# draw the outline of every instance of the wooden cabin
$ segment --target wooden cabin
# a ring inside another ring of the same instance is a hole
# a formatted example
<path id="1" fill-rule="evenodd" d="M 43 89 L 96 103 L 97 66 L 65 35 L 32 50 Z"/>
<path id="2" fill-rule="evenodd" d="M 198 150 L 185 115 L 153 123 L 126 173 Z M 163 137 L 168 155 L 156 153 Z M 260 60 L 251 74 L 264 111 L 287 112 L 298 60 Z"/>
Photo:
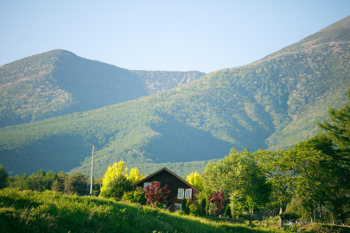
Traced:
<path id="1" fill-rule="evenodd" d="M 135 187 L 139 186 L 144 188 L 148 185 L 153 181 L 161 182 L 161 188 L 168 184 L 168 189 L 170 192 L 167 199 L 169 206 L 174 205 L 174 211 L 181 209 L 181 204 L 183 196 L 187 199 L 196 200 L 195 195 L 201 192 L 199 190 L 166 168 L 164 167 L 158 171 L 135 183 L 132 185 Z"/>

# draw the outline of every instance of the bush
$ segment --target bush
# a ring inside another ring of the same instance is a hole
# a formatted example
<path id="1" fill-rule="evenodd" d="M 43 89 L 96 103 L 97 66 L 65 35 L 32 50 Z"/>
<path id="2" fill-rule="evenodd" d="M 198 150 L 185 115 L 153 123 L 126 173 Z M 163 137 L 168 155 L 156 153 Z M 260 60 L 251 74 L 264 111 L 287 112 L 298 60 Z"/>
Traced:
<path id="1" fill-rule="evenodd" d="M 202 206 L 202 201 L 201 200 L 197 200 L 195 201 L 196 211 L 198 216 L 201 216 L 203 211 Z"/>
<path id="2" fill-rule="evenodd" d="M 119 198 L 119 199 L 123 197 L 124 193 L 132 190 L 132 187 L 130 182 L 126 177 L 125 175 L 121 174 L 118 175 L 118 176 L 111 181 L 108 185 L 108 187 L 104 187 L 104 189 L 101 189 L 101 196 L 108 198 L 110 197 Z"/>
<path id="3" fill-rule="evenodd" d="M 299 215 L 298 214 L 289 212 L 290 213 L 286 212 L 282 214 L 282 219 L 284 220 L 288 220 L 299 219 Z"/>
<path id="4" fill-rule="evenodd" d="M 195 205 L 194 204 L 190 204 L 188 207 L 189 211 L 189 215 L 193 216 L 197 216 L 197 209 Z"/>
<path id="5" fill-rule="evenodd" d="M 145 193 L 143 192 L 143 188 L 141 187 L 136 187 L 136 188 L 133 193 L 133 199 L 135 203 L 139 203 L 143 205 L 146 204 L 147 200 L 145 197 Z"/>
<path id="6" fill-rule="evenodd" d="M 186 212 L 187 207 L 185 195 L 182 199 L 181 205 L 182 211 Z"/>
<path id="7" fill-rule="evenodd" d="M 227 216 L 228 214 L 229 218 L 232 218 L 231 209 L 229 204 L 227 204 L 225 209 L 224 216 Z"/>
<path id="8" fill-rule="evenodd" d="M 162 207 L 164 203 L 166 203 L 167 196 L 170 192 L 170 190 L 168 190 L 168 186 L 167 184 L 163 187 L 161 189 L 161 182 L 157 181 L 152 181 L 151 184 L 146 186 L 143 192 L 145 193 L 145 197 L 147 200 L 147 204 L 151 204 L 152 207 L 155 207 L 161 205 Z"/>
<path id="9" fill-rule="evenodd" d="M 187 205 L 185 213 L 188 215 L 190 214 L 190 207 L 189 209 L 190 205 L 192 205 L 193 204 L 192 199 L 188 199 L 187 201 Z"/>
<path id="10" fill-rule="evenodd" d="M 130 192 L 124 192 L 124 196 L 123 194 L 122 199 L 123 200 L 131 202 L 134 202 L 134 197 L 133 193 L 135 192 L 132 191 L 128 191 Z"/>
<path id="11" fill-rule="evenodd" d="M 184 215 L 185 215 L 185 212 L 183 210 L 179 210 L 175 212 L 174 215 L 181 215 L 179 216 Z"/>

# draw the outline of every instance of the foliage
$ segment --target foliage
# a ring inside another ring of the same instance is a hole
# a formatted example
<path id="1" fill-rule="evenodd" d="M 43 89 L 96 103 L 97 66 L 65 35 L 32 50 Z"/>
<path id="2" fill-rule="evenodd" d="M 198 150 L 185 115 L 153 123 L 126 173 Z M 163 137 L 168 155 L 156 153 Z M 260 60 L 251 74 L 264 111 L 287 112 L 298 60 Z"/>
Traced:
<path id="1" fill-rule="evenodd" d="M 231 193 L 230 193 L 229 197 L 230 203 L 229 203 L 232 214 L 232 218 L 233 217 L 237 219 L 238 219 L 241 214 L 242 214 L 244 207 L 244 195 L 241 193 L 242 192 L 237 190 Z"/>
<path id="2" fill-rule="evenodd" d="M 65 193 L 70 194 L 84 195 L 88 193 L 88 187 L 87 178 L 84 174 L 77 172 L 75 172 L 75 173 L 69 176 L 68 175 L 68 179 L 66 179 L 66 189 Z"/>
<path id="3" fill-rule="evenodd" d="M 271 186 L 272 189 L 269 206 L 273 208 L 277 208 L 280 210 L 279 213 L 280 218 L 279 225 L 280 229 L 282 226 L 283 220 L 282 216 L 283 210 L 290 201 L 294 194 L 294 189 L 298 170 L 296 165 L 298 162 L 294 155 L 295 151 L 290 150 L 284 151 L 284 150 L 275 152 L 259 150 L 256 154 L 256 156 L 260 161 L 264 170 L 267 175 L 268 182 Z"/>
<path id="4" fill-rule="evenodd" d="M 137 182 L 142 179 L 146 178 L 146 176 L 140 172 L 137 168 L 132 168 L 127 176 L 128 180 L 133 184 Z"/>
<path id="5" fill-rule="evenodd" d="M 226 192 L 232 192 L 240 188 L 242 177 L 243 161 L 243 157 L 248 153 L 247 151 L 239 152 L 231 148 L 229 155 L 222 160 L 217 161 L 216 163 L 212 162 L 208 163 L 205 168 L 204 172 L 202 174 L 202 178 L 205 189 L 216 190 L 222 190 Z"/>
<path id="6" fill-rule="evenodd" d="M 114 165 L 113 166 L 109 166 L 104 176 L 102 183 L 101 191 L 101 195 L 105 197 L 115 197 L 122 198 L 123 195 L 125 191 L 127 191 L 131 190 L 131 184 L 136 182 L 146 177 L 144 176 L 146 175 L 141 174 L 137 168 L 133 168 L 128 174 L 128 168 L 126 168 L 124 173 L 124 167 L 125 161 L 121 161 L 117 163 L 112 164 Z"/>
<path id="7" fill-rule="evenodd" d="M 268 183 L 266 176 L 261 166 L 258 165 L 256 161 L 249 157 L 245 163 L 243 172 L 242 187 L 241 191 L 244 197 L 245 201 L 245 206 L 249 211 L 250 216 L 249 223 L 252 224 L 253 212 L 255 208 L 261 208 L 265 206 L 265 204 L 269 202 L 269 198 L 272 191 L 271 183 Z"/>
<path id="8" fill-rule="evenodd" d="M 194 204 L 195 208 L 196 215 L 200 216 L 203 215 L 203 206 L 202 204 L 203 200 L 199 200 L 197 199 Z"/>
<path id="9" fill-rule="evenodd" d="M 193 172 L 188 175 L 186 179 L 186 181 L 195 187 L 200 190 L 203 190 L 202 178 L 200 174 L 196 171 L 196 172 L 193 173 Z"/>
<path id="10" fill-rule="evenodd" d="M 121 199 L 124 194 L 124 193 L 132 190 L 132 187 L 130 182 L 126 177 L 124 174 L 118 174 L 117 176 L 113 177 L 113 179 L 108 182 L 108 185 L 104 186 L 102 186 L 100 195 L 103 197 L 109 198 L 112 197 Z"/>
<path id="11" fill-rule="evenodd" d="M 341 149 L 346 150 L 343 152 L 349 152 L 350 150 L 350 129 L 349 131 L 350 125 L 350 89 L 348 89 L 347 95 L 349 102 L 349 103 L 343 106 L 338 109 L 334 108 L 329 108 L 328 111 L 329 116 L 332 123 L 328 123 L 325 119 L 323 124 L 322 124 L 318 121 L 317 120 L 317 124 L 321 129 L 325 130 L 325 131 L 329 138 L 333 140 Z M 348 164 L 350 164 L 350 160 L 348 157 L 347 160 Z"/>
<path id="12" fill-rule="evenodd" d="M 195 204 L 193 203 L 194 204 L 190 204 L 188 207 L 188 209 L 189 215 L 193 216 L 197 216 L 197 208 Z"/>
<path id="13" fill-rule="evenodd" d="M 210 202 L 210 203 L 214 204 L 215 207 L 214 216 L 218 216 L 219 212 L 223 210 L 224 208 L 225 197 L 225 193 L 224 191 L 218 192 L 220 191 L 215 191 L 212 195 L 208 197 L 208 199 Z"/>
<path id="14" fill-rule="evenodd" d="M 2 189 L 6 187 L 7 185 L 8 174 L 5 169 L 4 169 L 2 165 L 0 167 L 0 189 Z"/>
<path id="15" fill-rule="evenodd" d="M 181 206 L 182 212 L 183 210 L 186 215 L 187 213 L 187 202 L 185 196 L 184 195 L 181 202 Z"/>
<path id="16" fill-rule="evenodd" d="M 40 191 L 51 190 L 52 186 L 55 181 L 57 176 L 55 172 L 50 171 L 46 173 L 42 170 L 44 169 L 40 169 L 37 173 L 38 174 L 33 174 L 29 176 L 27 174 L 23 174 L 21 177 L 17 176 L 13 178 L 14 177 L 9 177 L 9 187 L 21 189 L 19 190 L 31 190 Z"/>
<path id="17" fill-rule="evenodd" d="M 224 216 L 229 216 L 229 218 L 232 218 L 231 209 L 229 204 L 227 204 L 224 212 Z"/>
<path id="18" fill-rule="evenodd" d="M 238 217 L 242 212 L 244 207 L 248 208 L 252 217 L 254 208 L 261 208 L 268 202 L 271 191 L 271 184 L 267 182 L 266 172 L 261 165 L 258 164 L 255 160 L 257 159 L 255 154 L 245 150 L 241 152 L 231 149 L 230 153 L 222 160 L 215 162 L 208 163 L 202 175 L 203 177 L 204 189 L 213 190 L 217 189 L 226 191 L 229 195 L 230 203 L 233 216 Z"/>
<path id="19" fill-rule="evenodd" d="M 193 204 L 193 202 L 191 198 L 189 198 L 186 203 L 186 207 L 185 212 L 188 216 L 190 214 L 191 208 L 194 210 L 195 210 L 195 208 Z"/>
<path id="20" fill-rule="evenodd" d="M 350 165 L 344 162 L 345 158 L 343 152 L 335 149 L 336 147 L 331 139 L 327 136 L 323 134 L 319 134 L 304 142 L 301 142 L 294 147 L 295 152 L 294 155 L 301 165 L 298 171 L 297 188 L 296 190 L 302 200 L 305 210 L 309 212 L 311 219 L 315 218 L 314 211 L 318 206 L 320 215 L 319 219 L 324 220 L 323 211 L 324 206 L 328 205 L 330 210 L 335 218 L 340 220 L 344 223 L 346 219 L 350 214 L 348 210 L 350 206 L 350 198 L 347 194 L 350 190 L 349 180 L 350 174 Z"/>
<path id="21" fill-rule="evenodd" d="M 66 189 L 66 183 L 68 175 L 62 171 L 57 174 L 57 179 L 53 182 L 52 186 L 52 190 L 58 192 L 65 193 Z"/>
<path id="22" fill-rule="evenodd" d="M 293 214 L 299 216 L 296 218 L 290 218 L 293 219 L 298 219 L 305 222 L 309 222 L 310 220 L 310 213 L 307 212 L 305 206 L 303 206 L 303 201 L 300 197 L 296 196 L 295 196 L 287 206 L 286 209 L 285 213 Z"/>
<path id="23" fill-rule="evenodd" d="M 122 198 L 124 200 L 129 201 L 133 203 L 139 203 L 143 205 L 146 204 L 147 201 L 145 197 L 145 193 L 143 191 L 142 187 L 137 186 L 135 190 L 127 192 L 124 192 L 124 194 Z"/>
<path id="24" fill-rule="evenodd" d="M 147 200 L 147 205 L 151 204 L 153 208 L 157 206 L 159 202 L 160 203 L 165 203 L 168 196 L 167 196 L 170 192 L 170 190 L 168 190 L 168 186 L 167 184 L 163 187 L 161 189 L 161 182 L 156 181 L 152 181 L 151 184 L 146 186 L 144 190 L 145 196 L 145 197 Z"/>

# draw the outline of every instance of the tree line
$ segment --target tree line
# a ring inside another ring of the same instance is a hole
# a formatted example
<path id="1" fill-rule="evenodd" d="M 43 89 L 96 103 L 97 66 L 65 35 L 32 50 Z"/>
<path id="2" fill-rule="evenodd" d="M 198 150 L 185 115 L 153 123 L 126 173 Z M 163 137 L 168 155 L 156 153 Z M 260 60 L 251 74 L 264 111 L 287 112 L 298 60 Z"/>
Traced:
<path id="1" fill-rule="evenodd" d="M 279 216 L 279 226 L 282 227 L 283 220 L 291 217 L 308 219 L 312 222 L 318 218 L 318 222 L 331 221 L 339 221 L 343 224 L 350 221 L 350 159 L 349 155 L 350 149 L 350 105 L 348 104 L 339 109 L 329 108 L 330 122 L 316 122 L 322 132 L 306 141 L 298 143 L 291 149 L 277 151 L 261 150 L 251 153 L 247 150 L 240 152 L 232 149 L 227 157 L 221 160 L 207 164 L 203 173 L 197 177 L 197 183 L 202 179 L 203 193 L 209 194 L 215 191 L 220 191 L 224 192 L 233 216 L 239 216 L 245 208 L 252 217 L 255 208 Z M 350 89 L 347 96 L 350 104 Z"/>
<path id="2" fill-rule="evenodd" d="M 14 177 L 8 175 L 5 169 L 0 165 L 0 189 L 7 187 L 16 189 L 21 190 L 28 190 L 37 191 L 41 192 L 47 190 L 51 190 L 59 192 L 63 194 L 75 195 L 88 195 L 90 191 L 90 182 L 87 177 L 83 173 L 77 172 L 70 175 L 62 171 L 58 173 L 52 172 L 53 171 L 46 172 L 41 169 L 35 174 L 29 176 L 25 173 L 21 176 L 17 175 Z M 102 182 L 102 178 L 98 178 L 94 180 L 93 187 L 93 192 L 96 196 L 99 194 Z"/>

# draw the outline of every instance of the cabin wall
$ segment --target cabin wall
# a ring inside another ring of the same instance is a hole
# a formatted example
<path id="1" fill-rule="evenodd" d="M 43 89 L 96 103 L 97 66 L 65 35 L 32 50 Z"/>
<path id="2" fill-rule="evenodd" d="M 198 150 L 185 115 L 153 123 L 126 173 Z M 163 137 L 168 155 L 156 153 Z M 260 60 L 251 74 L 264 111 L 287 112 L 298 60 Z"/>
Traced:
<path id="1" fill-rule="evenodd" d="M 144 182 L 148 182 L 157 181 L 161 182 L 161 187 L 166 186 L 164 185 L 168 184 L 168 190 L 170 190 L 170 192 L 167 199 L 169 203 L 181 203 L 182 199 L 178 199 L 177 197 L 178 193 L 178 188 L 191 189 L 192 189 L 191 199 L 193 200 L 198 192 L 198 191 L 193 189 L 185 183 L 173 175 L 168 172 L 164 170 L 165 171 L 159 172 L 161 173 L 156 174 L 148 179 L 145 180 L 136 186 L 138 186 L 143 187 L 144 183 Z"/>

